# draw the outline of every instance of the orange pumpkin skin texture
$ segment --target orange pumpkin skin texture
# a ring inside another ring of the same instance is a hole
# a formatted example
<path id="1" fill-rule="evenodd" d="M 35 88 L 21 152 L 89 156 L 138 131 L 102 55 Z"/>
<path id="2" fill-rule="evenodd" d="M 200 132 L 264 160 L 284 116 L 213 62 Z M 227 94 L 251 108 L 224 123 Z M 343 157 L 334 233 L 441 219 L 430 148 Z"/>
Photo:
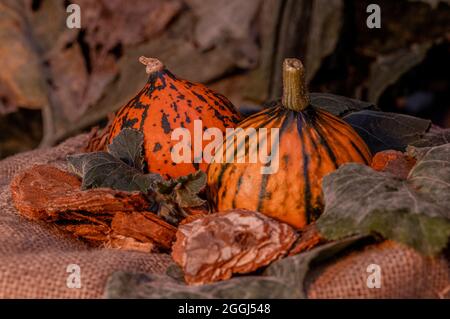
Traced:
<path id="1" fill-rule="evenodd" d="M 343 163 L 354 162 L 368 164 L 371 158 L 370 151 L 358 134 L 345 122 L 325 111 L 309 106 L 309 100 L 304 100 L 308 105 L 299 111 L 290 109 L 284 105 L 280 104 L 250 116 L 239 124 L 242 129 L 255 128 L 258 133 L 258 128 L 279 128 L 279 140 L 278 151 L 279 167 L 277 172 L 272 174 L 261 174 L 261 168 L 264 164 L 259 161 L 255 163 L 212 163 L 208 170 L 208 183 L 210 195 L 218 211 L 236 208 L 244 208 L 255 211 L 259 211 L 276 219 L 287 223 L 300 230 L 318 217 L 323 207 L 322 191 L 321 187 L 322 177 L 336 169 Z M 245 147 L 245 154 L 249 154 L 249 143 L 248 139 L 236 148 Z M 267 145 L 270 145 L 270 133 L 267 137 Z"/>
<path id="2" fill-rule="evenodd" d="M 180 141 L 170 139 L 172 131 L 177 128 L 185 128 L 189 130 L 193 141 L 194 135 L 194 120 L 202 120 L 203 129 L 213 127 L 218 128 L 224 132 L 226 128 L 233 128 L 239 122 L 240 118 L 233 105 L 226 97 L 211 90 L 202 84 L 194 83 L 178 78 L 165 68 L 161 62 L 156 59 L 141 57 L 140 61 L 147 66 L 147 72 L 149 76 L 148 82 L 139 93 L 117 112 L 109 133 L 109 144 L 123 128 L 131 128 L 141 130 L 144 134 L 144 154 L 148 171 L 158 173 L 167 178 L 174 178 L 192 173 L 200 169 L 206 171 L 208 164 L 203 161 L 199 163 L 194 163 L 193 155 L 191 163 L 173 163 L 171 156 L 171 147 Z"/>

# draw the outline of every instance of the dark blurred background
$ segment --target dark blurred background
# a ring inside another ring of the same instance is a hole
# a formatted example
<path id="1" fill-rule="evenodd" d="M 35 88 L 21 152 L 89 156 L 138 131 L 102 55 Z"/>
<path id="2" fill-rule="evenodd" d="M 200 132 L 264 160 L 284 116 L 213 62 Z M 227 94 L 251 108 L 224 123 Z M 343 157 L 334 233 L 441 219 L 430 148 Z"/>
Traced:
<path id="1" fill-rule="evenodd" d="M 400 112 L 429 119 L 443 127 L 450 127 L 450 1 L 428 0 L 368 1 L 324 0 L 82 0 L 73 1 L 52 0 L 0 0 L 0 158 L 33 148 L 53 145 L 65 138 L 90 129 L 93 125 L 105 125 L 107 116 L 129 100 L 144 85 L 146 78 L 144 68 L 136 59 L 141 55 L 160 58 L 178 77 L 205 83 L 229 97 L 242 112 L 258 110 L 262 104 L 278 97 L 281 89 L 280 66 L 284 57 L 300 57 L 306 65 L 310 91 L 332 93 L 374 102 L 385 111 Z M 381 9 L 381 29 L 367 28 L 367 5 L 377 3 Z M 66 7 L 73 3 L 81 8 L 81 29 L 68 29 Z"/>

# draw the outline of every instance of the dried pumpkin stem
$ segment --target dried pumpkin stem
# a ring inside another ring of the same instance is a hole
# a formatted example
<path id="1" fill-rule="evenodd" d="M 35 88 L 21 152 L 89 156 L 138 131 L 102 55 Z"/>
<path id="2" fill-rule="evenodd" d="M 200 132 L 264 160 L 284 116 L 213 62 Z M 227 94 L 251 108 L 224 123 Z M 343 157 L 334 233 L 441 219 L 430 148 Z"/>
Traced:
<path id="1" fill-rule="evenodd" d="M 306 87 L 305 72 L 302 62 L 298 59 L 293 58 L 289 58 L 284 60 L 283 67 L 283 93 L 282 104 L 287 108 L 294 111 L 301 111 L 305 109 L 309 104 L 309 98 Z"/>
<path id="2" fill-rule="evenodd" d="M 143 56 L 142 55 L 139 59 L 139 63 L 140 62 L 146 66 L 146 73 L 150 75 L 150 74 L 161 71 L 164 69 L 164 64 L 159 60 L 155 58 L 150 58 Z"/>

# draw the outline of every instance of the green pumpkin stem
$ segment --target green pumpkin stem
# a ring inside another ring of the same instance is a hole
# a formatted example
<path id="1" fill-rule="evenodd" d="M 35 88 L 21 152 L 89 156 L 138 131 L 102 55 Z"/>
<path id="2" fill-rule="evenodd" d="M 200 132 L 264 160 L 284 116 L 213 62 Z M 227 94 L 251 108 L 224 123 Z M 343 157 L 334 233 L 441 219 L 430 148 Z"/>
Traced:
<path id="1" fill-rule="evenodd" d="M 305 71 L 302 63 L 299 59 L 291 58 L 286 58 L 283 63 L 283 91 L 282 104 L 287 108 L 294 111 L 301 111 L 305 109 L 310 103 L 306 85 L 305 75 Z"/>

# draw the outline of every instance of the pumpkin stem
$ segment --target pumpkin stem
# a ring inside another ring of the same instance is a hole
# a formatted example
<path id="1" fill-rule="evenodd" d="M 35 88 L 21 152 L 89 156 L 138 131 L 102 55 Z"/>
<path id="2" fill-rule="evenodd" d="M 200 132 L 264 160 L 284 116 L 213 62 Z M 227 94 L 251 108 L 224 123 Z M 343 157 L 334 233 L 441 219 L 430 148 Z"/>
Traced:
<path id="1" fill-rule="evenodd" d="M 308 93 L 306 87 L 305 72 L 304 67 L 302 63 L 299 59 L 291 58 L 286 58 L 283 63 L 283 91 L 282 104 L 287 108 L 294 111 L 301 111 L 305 109 L 309 104 L 309 98 Z"/>
<path id="2" fill-rule="evenodd" d="M 144 56 L 140 56 L 142 57 L 139 57 L 139 62 L 140 62 L 146 66 L 146 73 L 150 75 L 151 74 L 162 71 L 164 68 L 164 64 L 159 60 L 155 58 L 149 58 Z"/>

